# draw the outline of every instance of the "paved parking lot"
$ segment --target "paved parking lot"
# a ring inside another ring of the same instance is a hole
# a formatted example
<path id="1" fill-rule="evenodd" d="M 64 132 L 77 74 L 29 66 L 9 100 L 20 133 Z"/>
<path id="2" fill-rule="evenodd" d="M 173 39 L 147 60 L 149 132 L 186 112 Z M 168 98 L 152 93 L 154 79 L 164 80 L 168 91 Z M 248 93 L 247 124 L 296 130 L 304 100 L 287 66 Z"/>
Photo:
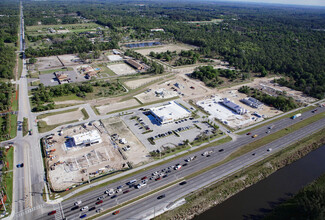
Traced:
<path id="1" fill-rule="evenodd" d="M 39 75 L 40 83 L 43 83 L 45 87 L 46 86 L 52 86 L 59 85 L 59 83 L 55 76 L 54 71 L 53 73 L 45 74 L 41 74 Z M 70 82 L 82 82 L 88 80 L 81 76 L 74 71 L 64 71 L 64 73 L 68 74 L 69 79 L 70 77 Z"/>
<path id="2" fill-rule="evenodd" d="M 148 111 L 143 111 L 138 109 L 134 110 L 134 114 L 125 116 L 122 116 L 122 118 L 127 125 L 132 131 L 146 147 L 149 151 L 160 150 L 162 147 L 167 146 L 171 147 L 176 146 L 183 143 L 184 140 L 188 139 L 191 143 L 198 135 L 207 130 L 214 130 L 207 124 L 201 122 L 205 120 L 202 118 L 203 114 L 199 112 L 200 118 L 190 120 L 189 118 L 170 123 L 162 125 L 158 124 L 154 119 L 143 114 Z M 157 144 L 153 145 L 147 139 L 154 136 L 155 140 L 153 141 Z M 186 102 L 181 101 L 181 105 L 182 104 L 190 109 L 191 107 Z M 175 135 L 172 131 L 180 129 L 178 133 L 179 137 Z M 153 131 L 148 133 L 142 134 L 146 131 L 146 127 Z M 141 120 L 131 119 L 136 117 L 133 116 L 138 116 Z M 201 129 L 197 128 L 194 124 L 200 127 Z M 162 137 L 158 136 L 164 134 Z M 163 104 L 159 104 L 158 106 Z"/>

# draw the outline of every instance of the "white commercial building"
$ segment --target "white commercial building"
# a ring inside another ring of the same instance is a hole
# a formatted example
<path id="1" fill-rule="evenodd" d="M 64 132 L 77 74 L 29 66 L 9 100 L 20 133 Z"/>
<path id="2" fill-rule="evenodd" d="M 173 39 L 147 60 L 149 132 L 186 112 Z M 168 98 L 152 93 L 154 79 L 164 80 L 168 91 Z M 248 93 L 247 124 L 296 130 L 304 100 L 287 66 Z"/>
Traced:
<path id="1" fill-rule="evenodd" d="M 224 99 L 222 103 L 223 105 L 236 112 L 236 113 L 241 115 L 247 113 L 247 110 L 236 104 L 230 101 L 229 99 L 225 98 Z"/>
<path id="2" fill-rule="evenodd" d="M 72 138 L 74 142 L 74 145 L 76 146 L 91 145 L 89 144 L 101 143 L 102 141 L 100 136 L 97 130 L 92 130 L 87 132 L 78 134 L 73 136 Z"/>
<path id="3" fill-rule="evenodd" d="M 170 102 L 169 103 L 169 104 L 163 106 L 157 107 L 152 108 L 150 109 L 151 113 L 160 124 L 164 124 L 172 122 L 179 119 L 189 117 L 191 114 L 191 112 L 176 102 L 174 101 Z"/>

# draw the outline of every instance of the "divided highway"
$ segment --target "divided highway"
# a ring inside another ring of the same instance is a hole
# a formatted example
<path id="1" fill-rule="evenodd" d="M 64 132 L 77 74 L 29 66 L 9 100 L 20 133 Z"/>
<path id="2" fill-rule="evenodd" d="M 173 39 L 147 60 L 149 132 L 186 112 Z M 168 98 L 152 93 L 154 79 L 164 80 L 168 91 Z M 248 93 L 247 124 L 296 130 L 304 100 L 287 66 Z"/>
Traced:
<path id="1" fill-rule="evenodd" d="M 238 137 L 236 141 L 230 142 L 214 147 L 208 148 L 213 150 L 209 157 L 201 156 L 207 149 L 200 151 L 189 156 L 185 156 L 168 163 L 133 176 L 117 183 L 108 185 L 75 198 L 64 201 L 61 206 L 56 208 L 57 214 L 48 217 L 48 213 L 54 209 L 44 209 L 44 213 L 37 219 L 59 219 L 64 217 L 67 219 L 77 219 L 84 214 L 88 216 L 94 215 L 99 208 L 108 209 L 122 203 L 161 187 L 167 184 L 175 182 L 182 182 L 184 177 L 188 176 L 194 172 L 199 171 L 220 161 L 239 148 L 256 140 L 265 136 L 292 125 L 315 114 L 308 111 L 299 119 L 294 120 L 287 118 L 272 123 L 274 129 L 268 129 L 269 125 L 257 129 L 251 132 L 252 135 L 243 135 Z M 291 143 L 320 129 L 325 126 L 325 119 L 323 119 L 288 135 L 283 137 L 273 142 L 254 151 L 255 155 L 251 153 L 246 154 L 223 165 L 213 169 L 190 180 L 185 185 L 181 186 L 177 184 L 166 191 L 166 197 L 158 201 L 157 198 L 160 194 L 146 198 L 137 204 L 138 208 L 133 210 L 137 213 L 127 214 L 124 211 L 115 217 L 118 219 L 126 219 L 125 215 L 135 218 L 135 214 L 140 215 L 139 219 L 149 216 L 167 205 L 168 203 L 180 198 L 193 191 L 217 180 L 249 164 L 257 161 L 278 149 L 286 147 Z M 139 184 L 141 178 L 145 177 L 150 178 L 155 171 L 169 175 L 156 181 L 157 176 L 151 180 L 148 180 L 148 184 L 140 189 L 133 187 L 129 187 L 125 184 L 130 180 L 137 179 Z M 104 194 L 105 190 L 110 189 L 116 189 L 122 185 L 122 192 L 116 193 L 117 197 L 113 198 Z M 162 170 L 177 164 L 183 165 L 180 170 L 170 169 L 170 173 Z M 186 164 L 185 159 L 194 155 L 198 157 L 194 160 Z M 103 203 L 96 205 L 95 204 L 100 196 L 104 196 Z M 132 205 L 125 209 L 128 213 L 132 213 Z M 317 114 L 325 111 L 325 108 L 318 108 Z M 73 204 L 77 201 L 82 201 L 78 208 Z M 91 210 L 80 211 L 85 205 Z M 147 204 L 152 208 L 151 210 L 143 209 Z M 251 138 L 253 134 L 258 134 L 257 138 Z M 269 147 L 274 150 L 268 152 Z M 157 203 L 155 210 L 152 207 Z M 122 194 L 128 190 L 129 192 Z"/>

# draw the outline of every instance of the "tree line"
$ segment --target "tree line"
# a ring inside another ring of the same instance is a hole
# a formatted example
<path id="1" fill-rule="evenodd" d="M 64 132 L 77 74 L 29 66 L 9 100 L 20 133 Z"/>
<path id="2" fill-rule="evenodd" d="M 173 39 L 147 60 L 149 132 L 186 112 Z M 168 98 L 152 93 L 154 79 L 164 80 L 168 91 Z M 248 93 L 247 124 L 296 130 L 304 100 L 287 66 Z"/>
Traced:
<path id="1" fill-rule="evenodd" d="M 283 95 L 272 96 L 265 93 L 257 89 L 246 86 L 243 86 L 238 89 L 238 91 L 254 98 L 272 107 L 274 107 L 284 112 L 289 111 L 298 107 L 298 105 L 294 100 L 292 97 L 287 97 Z"/>

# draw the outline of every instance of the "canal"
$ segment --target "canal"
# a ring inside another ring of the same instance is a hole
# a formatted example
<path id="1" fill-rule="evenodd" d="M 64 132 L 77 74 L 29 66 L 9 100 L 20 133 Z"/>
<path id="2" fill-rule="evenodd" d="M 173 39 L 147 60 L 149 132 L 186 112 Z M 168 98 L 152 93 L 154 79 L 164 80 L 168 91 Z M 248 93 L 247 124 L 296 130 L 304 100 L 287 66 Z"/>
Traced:
<path id="1" fill-rule="evenodd" d="M 303 187 L 317 178 L 322 174 L 325 173 L 325 145 L 324 145 L 295 162 L 279 170 L 265 179 L 239 193 L 220 204 L 195 217 L 194 220 L 216 220 L 214 219 L 225 220 L 250 219 L 257 220 L 261 219 L 273 209 L 274 207 L 290 198 L 295 194 Z"/>

